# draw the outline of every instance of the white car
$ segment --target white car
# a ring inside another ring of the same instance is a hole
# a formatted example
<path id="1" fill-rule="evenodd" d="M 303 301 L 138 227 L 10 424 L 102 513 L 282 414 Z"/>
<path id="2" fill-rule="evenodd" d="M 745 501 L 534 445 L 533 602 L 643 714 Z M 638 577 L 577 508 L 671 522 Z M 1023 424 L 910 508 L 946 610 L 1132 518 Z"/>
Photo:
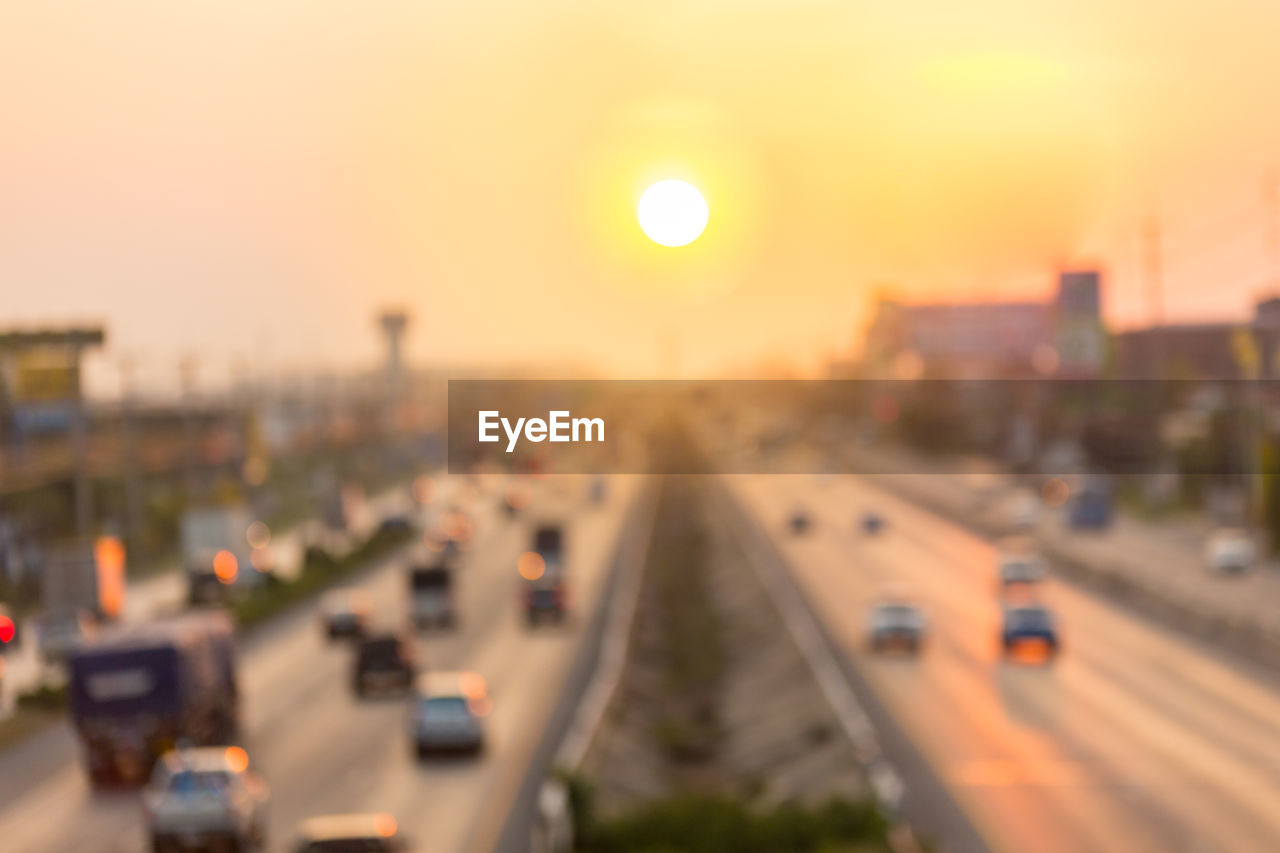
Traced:
<path id="1" fill-rule="evenodd" d="M 154 853 L 214 848 L 240 851 L 263 848 L 267 823 L 266 814 L 269 792 L 265 782 L 250 769 L 247 753 L 238 746 L 194 748 L 170 751 L 157 760 L 152 780 L 143 793 L 143 803 Z"/>
<path id="2" fill-rule="evenodd" d="M 868 644 L 872 651 L 879 652 L 897 649 L 913 654 L 919 652 L 924 642 L 927 629 L 927 618 L 922 608 L 914 603 L 902 600 L 886 600 L 875 605 L 870 614 L 868 633 Z"/>
<path id="3" fill-rule="evenodd" d="M 1038 584 L 1047 574 L 1047 568 L 1042 558 L 1034 554 L 1006 554 L 1001 556 L 998 568 L 999 584 L 1002 590 L 1012 586 Z"/>
<path id="4" fill-rule="evenodd" d="M 1216 531 L 1210 536 L 1206 546 L 1206 561 L 1210 570 L 1218 574 L 1239 574 L 1248 571 L 1253 565 L 1257 557 L 1257 551 L 1252 539 L 1246 531 L 1238 528 L 1223 528 Z"/>
<path id="5" fill-rule="evenodd" d="M 344 814 L 317 816 L 303 821 L 298 830 L 299 839 L 296 849 L 297 853 L 392 853 L 403 850 L 407 847 L 403 837 L 399 834 L 396 820 L 391 814 Z"/>
<path id="6" fill-rule="evenodd" d="M 469 751 L 479 753 L 485 748 L 485 718 L 491 709 L 485 681 L 479 674 L 472 672 L 437 672 L 424 675 L 419 680 L 411 714 L 410 729 L 415 754 L 420 758 L 437 751 Z"/>

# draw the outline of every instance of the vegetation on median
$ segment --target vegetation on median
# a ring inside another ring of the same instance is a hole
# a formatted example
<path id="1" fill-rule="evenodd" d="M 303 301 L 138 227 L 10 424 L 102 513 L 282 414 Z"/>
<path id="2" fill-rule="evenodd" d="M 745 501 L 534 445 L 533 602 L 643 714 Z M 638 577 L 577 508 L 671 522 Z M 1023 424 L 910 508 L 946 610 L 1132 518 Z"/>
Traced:
<path id="1" fill-rule="evenodd" d="M 357 569 L 403 545 L 417 535 L 412 528 L 380 528 L 371 538 L 341 559 L 335 560 L 318 551 L 310 551 L 303 569 L 294 580 L 286 582 L 273 581 L 250 592 L 233 603 L 231 609 L 238 625 L 248 627 L 258 624 L 274 615 L 284 608 L 308 597 L 337 582 Z"/>
<path id="2" fill-rule="evenodd" d="M 598 820 L 591 805 L 592 795 L 591 784 L 579 775 L 563 775 L 568 788 L 574 823 L 575 850 L 581 853 L 769 853 L 786 850 L 795 853 L 835 853 L 839 851 L 889 851 L 889 823 L 875 802 L 833 798 L 817 807 L 788 802 L 766 807 L 738 798 L 715 794 L 683 793 L 655 801 L 622 816 Z"/>
<path id="3" fill-rule="evenodd" d="M 666 693 L 670 698 L 654 726 L 653 737 L 671 761 L 684 764 L 697 764 L 709 760 L 719 745 L 721 733 L 717 700 L 725 666 L 722 630 L 715 607 L 711 603 L 706 570 L 707 530 L 691 483 L 671 480 L 664 484 L 657 529 L 663 534 L 654 538 L 645 571 L 653 594 L 650 613 L 661 627 L 660 656 Z"/>

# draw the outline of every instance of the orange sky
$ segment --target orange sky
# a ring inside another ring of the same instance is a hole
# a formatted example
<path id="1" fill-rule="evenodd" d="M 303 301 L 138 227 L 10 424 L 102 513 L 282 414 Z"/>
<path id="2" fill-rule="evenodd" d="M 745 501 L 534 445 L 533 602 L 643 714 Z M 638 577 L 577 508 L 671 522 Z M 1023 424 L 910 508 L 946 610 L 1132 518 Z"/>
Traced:
<path id="1" fill-rule="evenodd" d="M 465 2 L 246 0 L 192 3 L 82 2 L 8 4 L 0 16 L 0 324 L 105 318 L 117 352 L 134 353 L 152 382 L 166 379 L 179 353 L 200 351 L 214 383 L 234 358 L 268 369 L 368 363 L 376 354 L 371 315 L 386 302 L 405 303 L 418 315 L 410 351 L 416 362 L 507 362 L 517 358 L 568 360 L 635 375 L 654 372 L 661 341 L 679 337 L 683 368 L 692 374 L 775 356 L 803 363 L 851 345 L 870 293 L 888 286 L 916 298 L 1043 293 L 1055 263 L 1100 260 L 1110 268 L 1108 308 L 1121 323 L 1146 316 L 1134 234 L 1145 210 L 1164 214 L 1170 316 L 1241 316 L 1268 277 L 1261 198 L 1262 175 L 1280 161 L 1280 5 L 1269 0 L 876 2 Z M 634 225 L 633 204 L 648 180 L 680 176 L 704 188 L 712 213 L 706 236 L 686 250 L 649 246 Z M 109 383 L 109 358 L 94 373 Z"/>

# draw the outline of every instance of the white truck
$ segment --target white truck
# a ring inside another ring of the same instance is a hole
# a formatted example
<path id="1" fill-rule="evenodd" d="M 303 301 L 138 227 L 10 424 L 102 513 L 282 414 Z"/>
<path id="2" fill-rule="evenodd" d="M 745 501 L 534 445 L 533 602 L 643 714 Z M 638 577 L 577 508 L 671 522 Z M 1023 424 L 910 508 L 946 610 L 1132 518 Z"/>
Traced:
<path id="1" fill-rule="evenodd" d="M 181 553 L 191 603 L 221 602 L 231 593 L 257 587 L 273 574 L 286 579 L 296 574 L 301 567 L 302 555 L 296 536 L 274 536 L 264 522 L 255 520 L 244 506 L 220 506 L 190 509 L 183 517 L 181 524 Z"/>

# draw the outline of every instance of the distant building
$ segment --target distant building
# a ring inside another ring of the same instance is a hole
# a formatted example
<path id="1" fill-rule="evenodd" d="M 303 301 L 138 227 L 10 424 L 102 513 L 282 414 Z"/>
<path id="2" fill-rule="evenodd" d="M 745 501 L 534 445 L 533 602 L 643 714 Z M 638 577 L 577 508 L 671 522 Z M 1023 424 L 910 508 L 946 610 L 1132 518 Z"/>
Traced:
<path id="1" fill-rule="evenodd" d="M 1105 333 L 1101 322 L 1100 277 L 1097 271 L 1071 271 L 1060 274 L 1056 299 L 1047 302 L 1025 301 L 906 304 L 884 299 L 877 306 L 865 340 L 863 371 L 871 376 L 1020 377 L 1058 375 L 1095 376 L 1101 369 L 1105 355 Z"/>
<path id="2" fill-rule="evenodd" d="M 1280 298 L 1273 297 L 1257 302 L 1253 319 L 1243 323 L 1212 323 L 1170 324 L 1121 332 L 1114 339 L 1114 374 L 1120 378 L 1170 378 L 1237 379 L 1256 375 L 1262 378 L 1280 378 L 1280 366 L 1277 356 L 1280 345 Z"/>

